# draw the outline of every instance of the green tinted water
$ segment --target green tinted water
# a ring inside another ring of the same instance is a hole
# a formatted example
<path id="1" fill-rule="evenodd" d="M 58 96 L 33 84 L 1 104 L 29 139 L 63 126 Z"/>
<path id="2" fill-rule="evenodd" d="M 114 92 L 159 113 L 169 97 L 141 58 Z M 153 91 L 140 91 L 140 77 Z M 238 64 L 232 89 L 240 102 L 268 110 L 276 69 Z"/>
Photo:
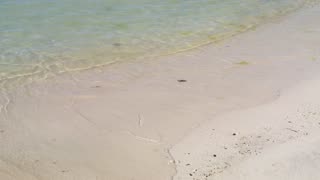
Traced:
<path id="1" fill-rule="evenodd" d="M 0 0 L 0 80 L 5 81 L 13 79 L 33 78 L 31 79 L 42 78 L 64 72 L 89 68 L 115 62 L 172 53 L 217 40 L 251 28 L 265 20 L 299 8 L 309 0 L 133 0 L 23 0 Z"/>

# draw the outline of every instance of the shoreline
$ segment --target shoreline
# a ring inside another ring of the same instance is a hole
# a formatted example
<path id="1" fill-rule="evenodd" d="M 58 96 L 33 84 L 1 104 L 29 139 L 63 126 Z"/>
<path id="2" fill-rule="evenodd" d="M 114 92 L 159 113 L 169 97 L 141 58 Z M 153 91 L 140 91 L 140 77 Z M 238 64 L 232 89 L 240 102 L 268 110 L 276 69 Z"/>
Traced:
<path id="1" fill-rule="evenodd" d="M 221 33 L 211 35 L 210 34 L 206 40 L 198 41 L 198 43 L 192 42 L 188 45 L 181 45 L 180 49 L 178 46 L 174 46 L 173 51 L 166 51 L 155 53 L 151 55 L 143 55 L 129 58 L 121 60 L 116 60 L 102 61 L 106 49 L 93 48 L 86 53 L 83 53 L 84 51 L 79 50 L 79 53 L 74 53 L 75 57 L 80 57 L 85 59 L 92 58 L 90 51 L 96 51 L 101 53 L 94 56 L 101 56 L 97 59 L 100 63 L 95 64 L 87 66 L 81 66 L 77 67 L 72 64 L 68 64 L 68 62 L 59 62 L 60 66 L 54 63 L 48 63 L 44 62 L 43 66 L 36 66 L 37 70 L 33 72 L 26 71 L 25 73 L 17 74 L 13 74 L 9 76 L 3 76 L 0 80 L 0 84 L 5 87 L 5 89 L 11 90 L 11 84 L 13 88 L 18 88 L 21 84 L 27 85 L 33 83 L 33 79 L 35 80 L 39 80 L 56 78 L 56 76 L 62 76 L 65 74 L 76 72 L 90 71 L 96 68 L 108 68 L 108 66 L 119 63 L 124 63 L 129 62 L 131 58 L 133 62 L 145 61 L 149 59 L 163 59 L 161 58 L 191 51 L 196 51 L 199 49 L 204 48 L 211 45 L 215 46 L 215 44 L 221 42 L 226 41 L 231 38 L 253 30 L 259 27 L 275 21 L 280 21 L 285 18 L 291 14 L 296 12 L 304 8 L 310 7 L 318 4 L 318 2 L 310 2 L 308 1 L 279 12 L 271 17 L 263 17 L 257 18 L 256 22 L 252 22 L 251 24 L 242 24 L 238 25 L 232 24 L 226 26 L 234 26 L 238 28 Z M 75 61 L 70 58 L 74 55 L 70 54 L 63 55 L 63 53 L 57 57 L 62 58 L 68 59 L 68 61 Z M 41 54 L 38 55 L 50 59 L 54 59 L 54 55 L 48 54 L 47 53 Z M 25 84 L 25 81 L 31 81 Z M 18 64 L 13 66 L 19 66 Z M 66 67 L 60 67 L 61 65 Z"/>
<path id="2" fill-rule="evenodd" d="M 0 107 L 8 112 L 1 114 L 1 141 L 8 146 L 0 150 L 0 177 L 4 179 L 71 179 L 122 179 L 157 180 L 170 179 L 175 173 L 175 163 L 172 158 L 176 158 L 177 154 L 172 154 L 169 149 L 184 141 L 188 141 L 187 136 L 197 136 L 197 129 L 202 127 L 203 123 L 210 122 L 214 123 L 217 115 L 233 110 L 259 106 L 261 104 L 272 101 L 283 94 L 281 93 L 299 82 L 315 77 L 320 66 L 320 52 L 316 49 L 320 43 L 318 35 L 319 24 L 316 19 L 320 7 L 302 9 L 280 21 L 260 26 L 255 30 L 242 34 L 218 44 L 207 46 L 197 50 L 149 61 L 130 62 L 116 64 L 109 68 L 98 68 L 90 72 L 77 73 L 54 78 L 50 83 L 39 83 L 33 88 L 20 90 L 6 105 Z M 306 23 L 307 27 L 300 27 L 301 22 Z"/>
<path id="3" fill-rule="evenodd" d="M 292 87 L 288 87 L 281 90 L 274 100 L 247 108 L 238 109 L 223 113 L 217 116 L 212 120 L 204 123 L 171 148 L 170 151 L 177 165 L 177 174 L 172 178 L 175 180 L 196 180 L 200 179 L 207 180 L 216 179 L 220 180 L 239 179 L 239 180 L 270 179 L 282 180 L 287 179 L 317 179 L 319 176 L 320 159 L 318 155 L 320 146 L 319 129 L 319 87 L 320 74 L 314 71 L 314 76 L 295 83 Z M 297 26 L 301 20 L 309 20 L 316 17 L 320 12 L 320 8 L 305 9 L 281 23 L 285 27 L 284 23 L 293 21 L 292 28 L 303 29 Z M 320 60 L 319 51 L 316 56 L 310 59 L 314 61 Z M 295 36 L 298 40 L 305 37 L 302 33 Z M 320 24 L 315 23 L 314 25 L 319 33 Z M 311 30 L 305 29 L 305 32 L 311 32 Z M 319 45 L 319 38 L 318 41 L 314 43 Z M 306 46 L 304 50 L 311 47 Z M 284 39 L 289 38 L 284 35 Z M 295 50 L 292 54 L 297 53 Z"/>

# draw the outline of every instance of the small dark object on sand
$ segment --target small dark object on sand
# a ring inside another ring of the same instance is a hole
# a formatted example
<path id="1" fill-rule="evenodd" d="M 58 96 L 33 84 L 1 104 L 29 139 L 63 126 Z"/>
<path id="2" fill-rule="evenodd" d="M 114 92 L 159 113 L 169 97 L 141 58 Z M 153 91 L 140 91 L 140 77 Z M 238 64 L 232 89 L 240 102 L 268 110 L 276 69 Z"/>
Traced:
<path id="1" fill-rule="evenodd" d="M 234 133 L 231 135 L 235 136 L 238 134 Z"/>
<path id="2" fill-rule="evenodd" d="M 118 47 L 122 45 L 121 43 L 113 43 L 113 47 L 114 46 Z"/>
<path id="3" fill-rule="evenodd" d="M 215 155 L 214 153 L 213 157 L 217 157 L 216 153 Z"/>
<path id="4" fill-rule="evenodd" d="M 101 88 L 101 86 L 99 85 L 95 85 L 97 86 L 93 86 L 93 88 Z"/>
<path id="5" fill-rule="evenodd" d="M 180 82 L 187 82 L 187 80 L 181 79 L 176 81 Z"/>

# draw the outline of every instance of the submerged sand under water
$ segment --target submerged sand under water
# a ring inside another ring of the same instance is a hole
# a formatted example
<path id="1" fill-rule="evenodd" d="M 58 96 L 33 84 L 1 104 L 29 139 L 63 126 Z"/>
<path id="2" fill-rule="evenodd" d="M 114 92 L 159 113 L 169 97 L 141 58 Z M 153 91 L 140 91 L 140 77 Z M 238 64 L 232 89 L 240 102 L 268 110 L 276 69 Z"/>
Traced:
<path id="1" fill-rule="evenodd" d="M 126 0 L 118 1 L 110 0 L 106 1 L 98 0 L 88 2 L 83 0 L 74 2 L 74 0 L 48 1 L 34 0 L 30 1 L 0 1 L 0 76 L 1 86 L 18 86 L 25 83 L 48 78 L 63 73 L 77 71 L 122 61 L 127 61 L 135 59 L 149 59 L 156 56 L 183 51 L 229 37 L 253 28 L 271 18 L 280 16 L 297 9 L 306 4 L 317 2 L 317 0 L 288 0 L 268 1 L 246 0 L 227 0 L 223 1 L 217 0 L 183 1 L 159 0 L 147 1 L 143 0 L 135 1 Z"/>

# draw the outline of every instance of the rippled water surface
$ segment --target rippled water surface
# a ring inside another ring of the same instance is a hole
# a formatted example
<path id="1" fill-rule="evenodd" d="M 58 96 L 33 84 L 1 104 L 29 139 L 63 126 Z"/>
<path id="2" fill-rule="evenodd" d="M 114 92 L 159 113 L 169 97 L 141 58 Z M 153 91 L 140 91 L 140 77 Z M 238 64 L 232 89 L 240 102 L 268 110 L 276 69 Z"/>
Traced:
<path id="1" fill-rule="evenodd" d="M 72 71 L 107 64 L 111 62 L 154 56 L 176 52 L 217 40 L 245 30 L 254 26 L 265 20 L 299 8 L 309 0 L 89 0 L 0 0 L 0 81 L 25 78 L 42 78 L 68 71 Z"/>

